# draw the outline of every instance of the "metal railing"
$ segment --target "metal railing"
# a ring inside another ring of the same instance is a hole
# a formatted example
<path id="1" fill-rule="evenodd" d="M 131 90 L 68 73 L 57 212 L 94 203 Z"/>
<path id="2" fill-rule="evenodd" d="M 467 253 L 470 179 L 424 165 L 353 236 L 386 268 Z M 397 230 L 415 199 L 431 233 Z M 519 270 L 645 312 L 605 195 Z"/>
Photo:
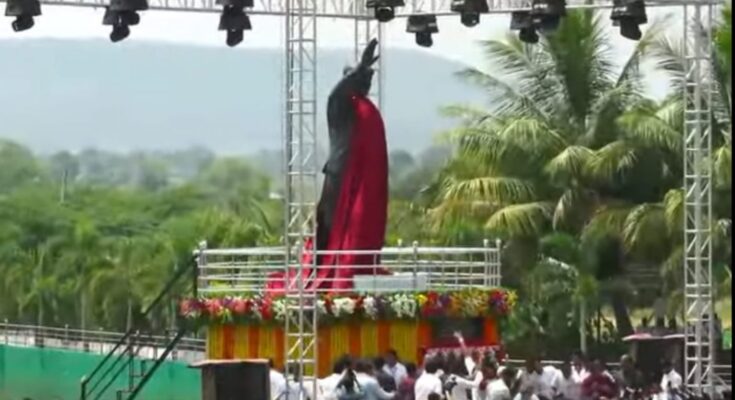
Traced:
<path id="1" fill-rule="evenodd" d="M 42 347 L 92 353 L 93 354 L 108 354 L 125 334 L 121 332 L 113 332 L 102 330 L 86 330 L 74 329 L 67 326 L 62 328 L 56 327 L 16 324 L 10 323 L 6 320 L 0 323 L 0 344 L 18 347 Z M 176 348 L 168 357 L 169 360 L 180 360 L 186 362 L 194 362 L 203 359 L 206 346 L 205 339 L 189 336 L 181 339 Z M 138 333 L 136 343 L 140 348 L 139 357 L 146 359 L 155 359 L 159 357 L 175 333 L 171 331 L 171 334 L 149 335 Z"/>
<path id="2" fill-rule="evenodd" d="M 484 288 L 501 286 L 500 243 L 486 241 L 484 247 L 470 247 L 452 248 L 419 246 L 384 248 L 380 250 L 310 251 L 308 255 L 321 259 L 331 258 L 335 263 L 316 266 L 317 270 L 340 268 L 350 268 L 358 271 L 353 278 L 337 278 L 330 274 L 321 281 L 324 287 L 315 290 L 333 293 L 337 291 L 371 293 L 399 291 L 452 290 L 471 288 Z M 280 279 L 283 283 L 285 247 L 267 248 L 223 249 L 200 249 L 198 280 L 199 293 L 207 295 L 263 292 L 268 285 Z M 360 259 L 355 264 L 344 264 L 348 259 Z M 345 287 L 349 289 L 334 289 L 335 286 Z M 323 275 L 317 271 L 316 276 Z"/>

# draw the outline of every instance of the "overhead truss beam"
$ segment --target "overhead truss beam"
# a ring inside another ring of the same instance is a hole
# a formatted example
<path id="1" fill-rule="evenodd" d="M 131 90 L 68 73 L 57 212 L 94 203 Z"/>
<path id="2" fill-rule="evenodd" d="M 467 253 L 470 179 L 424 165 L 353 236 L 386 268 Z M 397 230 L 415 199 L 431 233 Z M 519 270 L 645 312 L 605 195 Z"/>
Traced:
<path id="1" fill-rule="evenodd" d="M 320 18 L 353 19 L 372 19 L 364 10 L 364 0 L 316 0 L 315 17 Z M 213 0 L 149 0 L 149 9 L 158 10 L 188 12 L 204 12 L 221 13 L 222 7 Z M 396 18 L 403 18 L 416 13 L 432 13 L 439 16 L 458 15 L 450 11 L 451 0 L 418 0 L 416 1 L 407 1 L 405 7 L 396 8 Z M 255 0 L 255 7 L 247 12 L 252 15 L 286 16 L 286 0 Z M 490 14 L 505 13 L 522 10 L 531 10 L 530 1 L 524 0 L 489 0 Z M 41 0 L 41 4 L 45 5 L 102 8 L 109 4 L 109 0 Z M 567 9 L 591 8 L 596 9 L 612 8 L 612 0 L 567 0 Z M 647 7 L 683 6 L 693 1 L 672 0 L 653 0 L 645 2 Z M 704 0 L 698 4 L 719 5 L 720 1 Z"/>

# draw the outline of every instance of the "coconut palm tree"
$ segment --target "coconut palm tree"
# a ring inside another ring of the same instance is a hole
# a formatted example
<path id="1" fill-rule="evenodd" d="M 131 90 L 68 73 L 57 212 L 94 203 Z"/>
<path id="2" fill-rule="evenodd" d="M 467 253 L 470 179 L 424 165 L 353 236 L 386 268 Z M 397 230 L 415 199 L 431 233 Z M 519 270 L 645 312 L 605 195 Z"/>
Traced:
<path id="1" fill-rule="evenodd" d="M 668 72 L 678 83 L 670 98 L 653 107 L 631 110 L 619 119 L 620 125 L 624 127 L 626 134 L 623 140 L 636 141 L 639 145 L 666 150 L 669 161 L 666 165 L 667 182 L 662 182 L 669 190 L 657 200 L 633 205 L 621 212 L 618 227 L 629 254 L 659 265 L 667 287 L 677 300 L 681 300 L 682 275 L 681 270 L 684 255 L 682 223 L 684 219 L 684 192 L 681 187 L 682 171 L 682 149 L 684 121 L 684 100 L 681 94 L 685 80 L 685 66 L 681 43 L 663 37 L 652 46 L 652 51 L 662 69 Z M 720 23 L 714 30 L 715 43 L 708 79 L 716 91 L 709 106 L 713 125 L 712 135 L 714 150 L 711 160 L 714 175 L 713 190 L 713 239 L 715 272 L 718 276 L 717 282 L 724 282 L 723 290 L 729 292 L 727 285 L 731 280 L 731 183 L 732 179 L 731 96 L 731 8 L 729 4 L 723 11 Z M 609 159 L 610 163 L 615 164 L 615 160 Z M 695 29 L 705 29 L 695 25 Z"/>
<path id="2" fill-rule="evenodd" d="M 638 65 L 659 37 L 663 22 L 653 23 L 624 63 L 616 66 L 610 35 L 604 30 L 608 23 L 601 14 L 590 11 L 575 11 L 569 13 L 555 33 L 542 39 L 538 45 L 526 45 L 514 36 L 482 43 L 488 58 L 496 67 L 489 73 L 469 68 L 459 75 L 486 89 L 492 98 L 489 110 L 459 106 L 449 107 L 447 113 L 461 119 L 461 126 L 447 135 L 457 146 L 457 153 L 440 175 L 436 207 L 430 212 L 436 229 L 441 229 L 468 220 L 474 227 L 508 239 L 511 247 L 520 245 L 521 264 L 510 267 L 527 268 L 536 264 L 539 237 L 554 230 L 563 231 L 586 238 L 590 244 L 606 242 L 607 232 L 602 224 L 589 225 L 590 220 L 602 209 L 614 210 L 632 195 L 637 202 L 658 199 L 661 189 L 646 184 L 660 178 L 647 175 L 648 160 L 632 156 L 628 147 L 616 143 L 626 133 L 617 120 L 630 108 L 651 106 L 643 96 L 642 76 Z M 618 325 L 625 331 L 630 329 L 623 291 L 613 294 Z"/>

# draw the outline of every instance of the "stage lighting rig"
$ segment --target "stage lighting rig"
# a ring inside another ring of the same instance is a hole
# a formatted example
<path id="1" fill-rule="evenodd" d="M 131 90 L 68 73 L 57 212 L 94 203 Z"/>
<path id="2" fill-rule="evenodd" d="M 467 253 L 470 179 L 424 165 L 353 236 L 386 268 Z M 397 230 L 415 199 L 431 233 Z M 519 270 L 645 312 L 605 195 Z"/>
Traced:
<path id="1" fill-rule="evenodd" d="M 224 6 L 221 14 L 219 23 L 218 30 L 222 31 L 226 31 L 226 42 L 229 47 L 233 47 L 242 42 L 245 30 L 252 30 L 252 25 L 249 17 L 244 10 L 246 8 L 252 8 L 254 5 L 254 0 L 216 0 L 215 4 Z"/>
<path id="2" fill-rule="evenodd" d="M 432 14 L 416 14 L 408 16 L 406 32 L 416 34 L 416 42 L 419 46 L 426 47 L 431 47 L 433 44 L 432 34 L 439 32 L 438 28 L 436 15 Z"/>
<path id="3" fill-rule="evenodd" d="M 560 23 L 562 17 L 566 16 L 566 0 L 533 0 L 531 13 L 533 25 L 542 32 L 547 33 L 557 29 Z"/>
<path id="4" fill-rule="evenodd" d="M 380 22 L 388 22 L 395 18 L 395 7 L 405 7 L 405 0 L 366 0 L 366 8 L 374 10 L 374 15 L 376 19 Z"/>
<path id="5" fill-rule="evenodd" d="M 644 0 L 614 0 L 610 19 L 613 21 L 613 26 L 620 26 L 620 32 L 623 37 L 633 40 L 639 40 L 642 36 L 640 29 L 640 25 L 648 23 L 646 12 L 646 8 Z"/>
<path id="6" fill-rule="evenodd" d="M 12 29 L 16 32 L 26 31 L 34 26 L 34 17 L 41 15 L 41 8 L 39 0 L 7 0 L 5 11 L 5 16 L 11 17 L 15 17 L 15 20 L 11 23 Z"/>
<path id="7" fill-rule="evenodd" d="M 489 12 L 489 7 L 486 0 L 453 0 L 450 6 L 451 11 L 460 13 L 461 17 L 461 22 L 464 26 L 473 27 L 480 23 L 480 14 L 485 14 Z"/>
<path id="8" fill-rule="evenodd" d="M 243 39 L 244 31 L 252 29 L 251 21 L 242 8 L 240 8 L 233 6 L 225 6 L 221 15 L 218 30 L 227 32 L 226 42 L 229 47 L 233 47 L 241 43 Z"/>
<path id="9" fill-rule="evenodd" d="M 533 15 L 528 11 L 516 11 L 511 14 L 511 30 L 515 30 L 519 31 L 519 38 L 522 42 L 532 44 L 538 43 L 539 37 L 537 33 Z"/>
<path id="10" fill-rule="evenodd" d="M 110 5 L 105 8 L 105 12 L 103 18 L 103 25 L 108 26 L 113 26 L 109 38 L 114 43 L 121 41 L 128 37 L 130 33 L 130 26 L 138 25 L 140 21 L 139 11 L 143 11 L 148 9 L 148 5 L 147 0 L 111 0 Z"/>

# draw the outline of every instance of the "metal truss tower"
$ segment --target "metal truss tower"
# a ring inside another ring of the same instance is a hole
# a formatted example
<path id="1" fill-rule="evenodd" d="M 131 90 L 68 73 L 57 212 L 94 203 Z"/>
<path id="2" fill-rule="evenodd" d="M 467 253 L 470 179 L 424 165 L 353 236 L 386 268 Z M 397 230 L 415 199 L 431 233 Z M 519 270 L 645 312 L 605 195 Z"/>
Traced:
<path id="1" fill-rule="evenodd" d="M 285 17 L 284 157 L 285 161 L 285 228 L 284 241 L 287 249 L 284 261 L 286 268 L 303 269 L 302 257 L 303 244 L 315 236 L 315 212 L 320 168 L 317 164 L 317 119 L 318 111 L 316 94 L 317 48 L 317 18 L 335 18 L 352 20 L 355 24 L 355 59 L 369 39 L 376 37 L 380 39 L 379 59 L 371 95 L 378 106 L 384 106 L 385 55 L 382 50 L 385 42 L 381 25 L 372 19 L 365 7 L 365 0 L 256 0 L 254 8 L 247 11 L 252 15 L 269 15 Z M 709 118 L 714 87 L 708 75 L 712 47 L 710 30 L 714 6 L 722 4 L 724 0 L 648 0 L 647 7 L 684 6 L 686 17 L 684 36 L 686 40 L 685 131 L 684 146 L 686 208 L 685 227 L 685 246 L 686 382 L 690 388 L 706 391 L 713 388 L 714 371 L 712 260 L 712 186 L 711 182 L 712 124 Z M 299 280 L 288 301 L 291 317 L 286 321 L 287 362 L 297 367 L 302 374 L 316 370 L 316 344 L 315 293 L 304 290 L 303 280 Z M 149 0 L 149 9 L 156 10 L 219 13 L 222 8 L 213 0 Z M 411 14 L 430 13 L 439 16 L 457 16 L 450 11 L 451 0 L 412 0 L 396 10 L 396 23 Z M 497 14 L 531 9 L 531 0 L 488 0 L 490 13 Z M 109 0 L 39 0 L 45 5 L 103 8 L 109 4 Z M 603 9 L 612 8 L 612 0 L 567 0 L 567 8 Z M 704 33 L 691 26 L 692 20 L 706 28 Z M 306 388 L 302 379 L 300 399 Z"/>
<path id="2" fill-rule="evenodd" d="M 714 393 L 715 340 L 714 329 L 714 303 L 712 272 L 712 227 L 713 223 L 712 206 L 712 104 L 715 88 L 711 78 L 712 54 L 713 5 L 695 2 L 684 6 L 684 52 L 685 56 L 684 93 L 685 103 L 684 128 L 684 184 L 685 202 L 684 243 L 685 249 L 684 272 L 685 352 L 685 382 L 688 387 L 700 393 Z"/>
<path id="3" fill-rule="evenodd" d="M 316 346 L 317 331 L 316 292 L 305 287 L 307 279 L 303 275 L 305 265 L 302 259 L 302 252 L 308 240 L 315 240 L 315 207 L 318 193 L 317 126 L 316 70 L 317 66 L 317 0 L 285 0 L 285 104 L 284 158 L 285 162 L 285 232 L 284 236 L 286 279 L 294 266 L 298 271 L 298 278 L 295 282 L 297 287 L 287 289 L 287 316 L 285 320 L 286 377 L 292 379 L 295 373 L 299 378 L 315 373 L 318 364 Z M 308 393 L 316 393 L 316 379 L 309 383 L 298 378 L 299 388 L 297 398 L 288 400 L 302 400 L 309 397 Z"/>

